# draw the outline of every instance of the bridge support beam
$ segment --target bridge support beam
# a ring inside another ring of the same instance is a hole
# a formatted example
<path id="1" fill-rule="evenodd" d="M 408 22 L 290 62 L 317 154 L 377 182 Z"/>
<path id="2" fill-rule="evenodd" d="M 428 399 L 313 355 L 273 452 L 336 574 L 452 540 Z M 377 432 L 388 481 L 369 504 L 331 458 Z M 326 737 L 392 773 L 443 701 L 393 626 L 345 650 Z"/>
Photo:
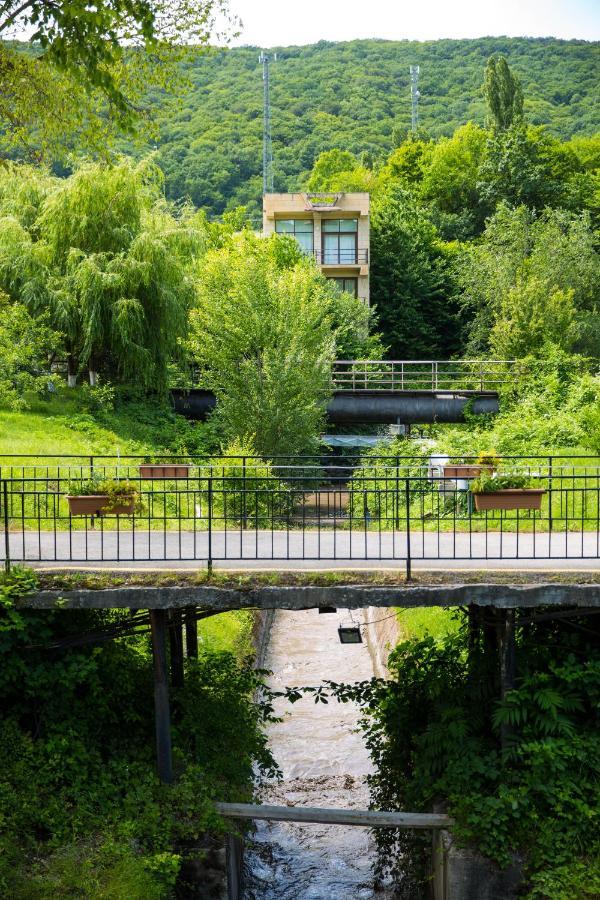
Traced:
<path id="1" fill-rule="evenodd" d="M 515 609 L 497 609 L 496 614 L 498 622 L 497 627 L 498 643 L 500 662 L 500 691 L 501 699 L 504 700 L 508 692 L 514 689 L 516 680 L 516 645 L 515 622 Z M 512 730 L 508 724 L 501 724 L 501 743 L 503 750 L 507 747 L 510 739 Z"/>

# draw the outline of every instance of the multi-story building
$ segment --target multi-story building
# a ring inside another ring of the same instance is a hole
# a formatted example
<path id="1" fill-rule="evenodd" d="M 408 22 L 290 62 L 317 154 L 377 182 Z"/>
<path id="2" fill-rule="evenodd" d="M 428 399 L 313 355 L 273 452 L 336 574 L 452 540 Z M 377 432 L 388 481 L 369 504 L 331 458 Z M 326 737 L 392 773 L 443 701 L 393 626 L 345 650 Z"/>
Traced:
<path id="1" fill-rule="evenodd" d="M 322 194 L 300 193 L 269 193 L 263 196 L 263 234 L 268 235 L 276 232 L 293 236 L 306 254 L 313 256 L 325 276 L 335 282 L 339 289 L 351 293 L 369 304 L 369 193 L 336 193 Z"/>

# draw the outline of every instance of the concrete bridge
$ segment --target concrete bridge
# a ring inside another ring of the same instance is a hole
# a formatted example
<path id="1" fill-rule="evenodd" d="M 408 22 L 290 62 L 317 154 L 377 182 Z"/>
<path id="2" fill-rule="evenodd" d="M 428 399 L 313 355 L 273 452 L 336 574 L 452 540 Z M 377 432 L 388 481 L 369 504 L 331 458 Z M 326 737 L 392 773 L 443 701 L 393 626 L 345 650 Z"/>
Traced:
<path id="1" fill-rule="evenodd" d="M 331 382 L 332 396 L 327 405 L 327 418 L 331 424 L 395 424 L 462 423 L 467 407 L 473 414 L 498 413 L 498 391 L 503 384 L 514 381 L 517 365 L 516 361 L 472 360 L 449 361 L 429 360 L 390 361 L 386 360 L 337 360 L 332 364 Z M 194 419 L 204 419 L 217 404 L 213 392 L 199 388 L 188 391 L 175 388 L 172 393 L 175 411 Z"/>

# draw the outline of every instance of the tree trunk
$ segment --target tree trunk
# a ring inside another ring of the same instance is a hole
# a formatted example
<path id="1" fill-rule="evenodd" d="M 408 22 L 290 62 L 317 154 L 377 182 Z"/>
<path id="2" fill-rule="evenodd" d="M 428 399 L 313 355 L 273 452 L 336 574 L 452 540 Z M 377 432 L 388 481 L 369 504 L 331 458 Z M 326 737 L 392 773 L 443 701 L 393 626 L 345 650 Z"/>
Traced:
<path id="1" fill-rule="evenodd" d="M 77 368 L 75 359 L 73 354 L 69 353 L 67 359 L 67 384 L 69 388 L 73 388 L 76 386 L 77 376 Z"/>

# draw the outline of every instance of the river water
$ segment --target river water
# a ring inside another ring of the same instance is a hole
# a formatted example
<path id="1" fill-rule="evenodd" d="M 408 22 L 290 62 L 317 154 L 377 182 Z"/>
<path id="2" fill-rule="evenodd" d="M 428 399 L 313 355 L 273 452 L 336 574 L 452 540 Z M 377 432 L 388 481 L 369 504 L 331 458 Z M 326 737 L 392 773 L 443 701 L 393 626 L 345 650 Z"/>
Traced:
<path id="1" fill-rule="evenodd" d="M 370 761 L 361 736 L 356 730 L 358 715 L 357 707 L 350 703 L 316 704 L 310 695 L 292 705 L 283 700 L 277 700 L 276 711 L 284 720 L 269 726 L 270 747 L 283 773 L 283 782 L 263 784 L 260 792 L 262 802 L 275 805 L 335 807 L 345 809 L 368 809 L 369 799 L 366 777 L 370 770 Z M 247 846 L 245 869 L 246 881 L 245 900 L 368 900 L 392 895 L 374 891 L 371 868 L 375 850 L 367 828 L 308 824 L 256 822 L 256 834 Z M 339 610 L 334 614 L 319 614 L 316 609 L 302 612 L 278 611 L 274 619 L 265 666 L 273 672 L 270 682 L 272 687 L 317 685 L 325 679 L 341 682 L 363 681 L 372 677 L 373 667 L 366 643 L 341 645 L 337 631 L 338 625 L 350 621 L 349 611 Z M 361 612 L 352 614 L 357 623 L 363 619 Z"/>

